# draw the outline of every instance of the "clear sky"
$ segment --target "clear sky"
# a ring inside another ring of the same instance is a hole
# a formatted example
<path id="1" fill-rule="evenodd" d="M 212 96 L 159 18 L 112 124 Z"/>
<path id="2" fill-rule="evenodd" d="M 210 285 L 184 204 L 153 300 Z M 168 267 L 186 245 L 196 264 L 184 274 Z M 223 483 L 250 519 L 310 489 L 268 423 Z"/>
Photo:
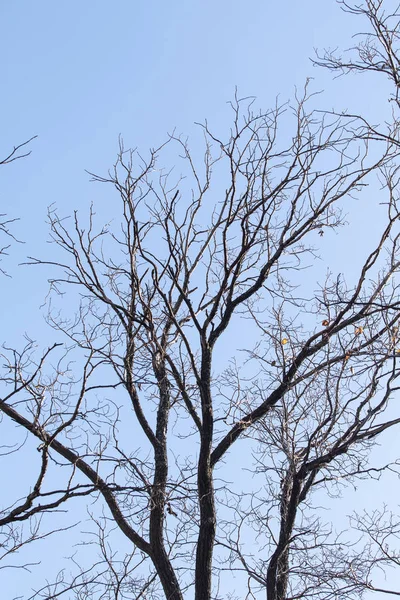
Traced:
<path id="1" fill-rule="evenodd" d="M 15 266 L 30 254 L 43 255 L 50 249 L 47 245 L 46 208 L 55 202 L 61 214 L 69 214 L 75 209 L 86 211 L 90 201 L 109 202 L 108 191 L 90 182 L 85 170 L 105 174 L 116 157 L 119 133 L 123 135 L 126 146 L 136 146 L 144 152 L 163 141 L 167 132 L 186 133 L 198 141 L 194 122 L 206 119 L 223 131 L 229 118 L 226 102 L 231 99 L 237 85 L 240 96 L 256 95 L 259 105 L 266 108 L 274 104 L 277 94 L 284 101 L 293 96 L 294 87 L 302 87 L 307 77 L 313 77 L 313 89 L 326 91 L 321 97 L 321 108 L 351 109 L 356 106 L 371 115 L 385 99 L 378 86 L 371 88 L 366 79 L 332 81 L 329 73 L 314 68 L 309 60 L 315 48 L 348 46 L 355 26 L 354 20 L 342 14 L 334 0 L 169 0 L 67 0 L 0 0 L 1 101 L 0 122 L 0 156 L 6 154 L 10 147 L 34 135 L 39 137 L 31 143 L 32 156 L 0 170 L 0 211 L 21 219 L 13 231 L 26 244 L 13 246 L 12 254 L 2 265 L 13 275 L 12 279 L 1 279 L 1 338 L 9 344 L 19 344 L 24 332 L 44 342 L 54 340 L 44 328 L 39 309 L 46 292 L 46 274 L 32 268 Z M 30 588 L 31 579 L 24 577 L 25 590 L 15 588 L 15 573 L 5 577 L 6 593 L 2 587 L 2 596 L 7 599 Z M 373 232 L 373 225 L 367 221 L 363 223 L 361 238 Z M 12 477 L 8 471 L 0 477 Z"/>
<path id="2" fill-rule="evenodd" d="M 0 186 L 0 200 L 5 212 L 22 218 L 15 231 L 27 244 L 15 249 L 8 266 L 15 265 L 35 248 L 36 254 L 46 238 L 45 214 L 48 206 L 55 203 L 62 215 L 87 206 L 90 201 L 107 202 L 109 192 L 90 183 L 85 169 L 100 174 L 106 173 L 116 156 L 119 133 L 123 135 L 126 146 L 136 146 L 143 151 L 160 143 L 175 128 L 178 133 L 197 135 L 193 123 L 208 118 L 213 126 L 224 131 L 229 118 L 226 102 L 232 98 L 236 85 L 241 96 L 255 95 L 261 107 L 270 107 L 278 94 L 282 102 L 293 96 L 294 86 L 303 87 L 306 77 L 314 77 L 314 91 L 326 89 L 320 104 L 325 108 L 352 108 L 353 103 L 367 110 L 372 98 L 366 80 L 359 78 L 357 86 L 348 81 L 332 83 L 330 74 L 314 68 L 309 59 L 315 47 L 333 47 L 347 44 L 354 25 L 351 18 L 345 18 L 333 0 L 319 0 L 272 2 L 267 0 L 186 2 L 182 0 L 142 2 L 133 0 L 66 2 L 20 0 L 16 2 L 0 2 L 1 83 L 1 148 L 5 149 L 34 135 L 39 136 L 31 145 L 32 157 L 2 170 Z M 26 296 L 15 279 L 4 284 L 16 302 L 3 310 L 20 310 L 19 320 L 22 330 L 32 325 L 32 317 L 24 303 Z M 38 283 L 39 274 L 25 269 L 23 285 L 30 281 L 29 307 L 40 303 L 44 289 Z"/>

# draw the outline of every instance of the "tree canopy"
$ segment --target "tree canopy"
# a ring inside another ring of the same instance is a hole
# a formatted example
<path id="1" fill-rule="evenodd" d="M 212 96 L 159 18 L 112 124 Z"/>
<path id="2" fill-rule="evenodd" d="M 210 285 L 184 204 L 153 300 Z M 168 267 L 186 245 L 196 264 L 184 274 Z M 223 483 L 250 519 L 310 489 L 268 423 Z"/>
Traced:
<path id="1" fill-rule="evenodd" d="M 52 575 L 31 598 L 124 599 L 153 598 L 206 600 L 230 596 L 274 600 L 357 598 L 374 591 L 399 595 L 400 589 L 380 583 L 379 574 L 399 564 L 399 518 L 379 506 L 371 513 L 354 513 L 340 531 L 323 509 L 350 486 L 366 480 L 371 490 L 388 473 L 398 482 L 398 460 L 377 462 L 372 451 L 385 432 L 400 425 L 397 407 L 400 350 L 399 107 L 399 10 L 383 0 L 365 0 L 360 4 L 338 3 L 345 11 L 362 20 L 355 46 L 344 55 L 328 50 L 317 53 L 314 64 L 348 76 L 365 71 L 390 80 L 392 119 L 383 125 L 371 124 L 364 115 L 322 110 L 309 81 L 290 103 L 259 111 L 255 99 L 235 96 L 230 104 L 231 126 L 223 135 L 203 122 L 204 150 L 192 149 L 184 136 L 169 135 L 165 144 L 144 154 L 125 148 L 121 138 L 118 158 L 108 175 L 90 174 L 94 182 L 110 186 L 112 221 L 104 225 L 93 202 L 86 217 L 76 211 L 68 218 L 51 205 L 48 215 L 52 247 L 48 255 L 28 257 L 29 268 L 44 268 L 49 275 L 47 322 L 55 342 L 41 351 L 30 339 L 23 348 L 3 347 L 0 408 L 4 432 L 18 431 L 17 441 L 3 445 L 1 461 L 29 454 L 34 470 L 24 477 L 24 496 L 17 492 L 10 506 L 0 506 L 0 545 L 3 560 L 52 533 L 54 544 L 59 534 L 58 510 L 88 510 L 96 540 L 61 573 Z M 348 256 L 352 270 L 331 268 L 321 253 L 337 253 L 354 205 L 376 220 L 376 234 Z M 25 145 L 16 147 L 1 164 L 19 157 Z M 7 217 L 3 217 L 0 233 L 11 234 Z M 169 169 L 173 155 L 178 169 Z M 80 541 L 80 527 L 71 532 Z"/>

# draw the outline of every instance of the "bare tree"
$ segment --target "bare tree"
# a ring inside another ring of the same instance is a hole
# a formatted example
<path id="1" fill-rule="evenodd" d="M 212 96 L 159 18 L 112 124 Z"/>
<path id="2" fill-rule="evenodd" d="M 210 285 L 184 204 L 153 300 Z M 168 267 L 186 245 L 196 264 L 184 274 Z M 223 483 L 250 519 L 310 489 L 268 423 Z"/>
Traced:
<path id="1" fill-rule="evenodd" d="M 385 123 L 385 128 L 377 128 L 363 119 L 368 134 L 371 139 L 391 140 L 392 143 L 398 144 L 399 116 L 398 111 L 400 107 L 400 5 L 382 0 L 365 0 L 351 3 L 344 0 L 336 0 L 344 12 L 359 19 L 360 27 L 367 28 L 353 37 L 357 43 L 342 54 L 328 49 L 318 54 L 313 64 L 326 68 L 339 75 L 358 74 L 372 74 L 381 78 L 382 82 L 386 80 L 390 85 L 389 100 L 392 105 L 392 120 Z"/>
<path id="2" fill-rule="evenodd" d="M 180 600 L 190 594 L 201 600 L 237 594 L 274 600 L 305 598 L 352 598 L 381 588 L 373 583 L 375 571 L 398 559 L 394 553 L 382 560 L 382 514 L 378 513 L 353 523 L 363 536 L 337 531 L 317 507 L 350 483 L 367 478 L 371 486 L 386 472 L 398 476 L 398 461 L 375 464 L 370 452 L 384 432 L 400 423 L 392 408 L 398 388 L 400 349 L 398 143 L 396 118 L 385 133 L 371 127 L 362 116 L 326 114 L 311 108 L 315 100 L 307 87 L 293 104 L 257 112 L 253 100 L 236 98 L 232 103 L 232 129 L 225 139 L 204 123 L 205 153 L 199 162 L 183 138 L 172 136 L 146 159 L 122 145 L 114 169 L 105 177 L 93 175 L 94 181 L 114 186 L 120 207 L 112 206 L 113 222 L 98 226 L 94 206 L 85 224 L 75 211 L 71 222 L 50 209 L 49 218 L 54 250 L 51 259 L 31 258 L 29 263 L 51 269 L 48 322 L 55 330 L 55 344 L 38 357 L 30 344 L 20 352 L 5 349 L 0 408 L 6 426 L 10 419 L 37 441 L 37 474 L 30 494 L 3 510 L 0 525 L 17 524 L 71 505 L 76 498 L 98 500 L 91 508 L 99 552 L 87 567 L 74 558 L 77 569 L 70 577 L 65 571 L 31 598 L 164 598 Z M 339 232 L 351 202 L 380 180 L 379 202 L 369 208 L 382 224 L 352 279 L 332 270 L 318 285 L 306 272 L 331 232 Z M 183 178 L 159 167 L 160 155 L 177 147 Z M 67 294 L 77 311 L 68 317 L 56 302 Z M 368 16 L 384 2 L 366 2 Z M 395 519 L 389 524 L 389 535 L 397 535 Z M 330 54 L 328 67 L 337 68 Z"/>
<path id="3" fill-rule="evenodd" d="M 0 166 L 3 166 L 29 155 L 31 151 L 25 151 L 25 147 L 37 136 L 35 136 L 30 139 L 14 147 L 9 154 L 2 159 L 0 159 Z M 15 241 L 15 238 L 10 229 L 10 225 L 18 219 L 16 218 L 7 218 L 6 213 L 0 213 L 0 234 L 4 237 Z M 4 246 L 0 246 L 0 257 L 6 255 L 9 247 L 9 243 Z M 1 274 L 5 274 L 5 270 L 0 269 Z"/>

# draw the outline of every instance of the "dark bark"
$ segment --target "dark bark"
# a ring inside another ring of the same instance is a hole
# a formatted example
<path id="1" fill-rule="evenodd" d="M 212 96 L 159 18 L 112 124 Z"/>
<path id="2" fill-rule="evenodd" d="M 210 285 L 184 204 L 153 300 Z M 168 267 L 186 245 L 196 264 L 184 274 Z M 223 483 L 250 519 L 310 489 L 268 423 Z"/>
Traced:
<path id="1" fill-rule="evenodd" d="M 267 596 L 267 600 L 285 600 L 287 593 L 287 589 L 289 574 L 289 555 L 290 543 L 297 512 L 298 505 L 301 491 L 301 480 L 296 473 L 289 469 L 285 479 L 282 483 L 280 504 L 281 522 L 280 532 L 278 542 L 275 550 L 269 562 L 266 581 Z"/>
<path id="2" fill-rule="evenodd" d="M 102 495 L 111 512 L 116 523 L 123 533 L 141 550 L 151 557 L 152 553 L 150 544 L 135 531 L 129 524 L 124 517 L 116 500 L 114 495 L 105 481 L 101 478 L 97 472 L 73 451 L 35 426 L 35 425 L 18 413 L 15 409 L 4 402 L 1 402 L 1 411 L 34 435 L 40 440 L 77 468 L 95 485 Z"/>
<path id="3" fill-rule="evenodd" d="M 157 352 L 153 360 L 153 368 L 157 381 L 159 393 L 159 405 L 157 414 L 156 437 L 156 443 L 154 453 L 154 459 L 155 469 L 151 496 L 150 533 L 150 544 L 152 551 L 152 558 L 165 593 L 167 600 L 182 600 L 182 595 L 176 575 L 165 549 L 164 534 L 164 527 L 166 503 L 166 486 L 168 474 L 167 435 L 170 401 L 169 384 L 165 367 L 165 361 Z"/>
<path id="4" fill-rule="evenodd" d="M 198 491 L 200 514 L 200 520 L 198 540 L 196 555 L 196 567 L 195 596 L 196 600 L 209 600 L 211 596 L 212 559 L 216 528 L 216 522 L 213 479 L 211 463 L 211 454 L 213 435 L 213 415 L 212 398 L 210 386 L 211 376 L 211 349 L 204 343 L 202 355 L 201 382 L 201 395 L 203 424 L 201 434 L 200 450 L 198 464 Z"/>

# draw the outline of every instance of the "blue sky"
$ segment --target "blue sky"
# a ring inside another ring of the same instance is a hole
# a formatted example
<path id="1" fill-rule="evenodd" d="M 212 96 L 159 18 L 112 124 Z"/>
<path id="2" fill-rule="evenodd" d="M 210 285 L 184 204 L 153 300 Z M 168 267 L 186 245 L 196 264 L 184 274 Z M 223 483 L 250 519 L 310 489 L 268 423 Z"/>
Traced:
<path id="1" fill-rule="evenodd" d="M 24 332 L 45 342 L 52 337 L 44 328 L 39 309 L 46 293 L 46 273 L 16 265 L 28 254 L 44 255 L 49 249 L 47 244 L 46 208 L 54 202 L 63 214 L 70 214 L 75 208 L 85 212 L 90 202 L 109 203 L 110 197 L 106 188 L 90 183 L 85 169 L 104 175 L 115 159 L 120 133 L 124 138 L 126 146 L 136 146 L 144 151 L 164 141 L 167 132 L 188 133 L 196 142 L 200 139 L 193 122 L 207 119 L 222 131 L 229 121 L 227 105 L 237 85 L 240 96 L 254 95 L 265 109 L 273 104 L 277 95 L 284 101 L 293 96 L 294 87 L 302 87 L 307 77 L 313 77 L 314 90 L 326 90 L 320 98 L 322 108 L 351 109 L 355 106 L 373 116 L 385 100 L 378 86 L 371 87 L 366 79 L 332 81 L 331 74 L 314 68 L 309 60 L 314 48 L 348 46 L 355 20 L 343 15 L 333 0 L 281 0 L 235 0 L 171 1 L 99 0 L 56 2 L 52 0 L 2 0 L 0 4 L 1 96 L 0 129 L 0 151 L 3 155 L 14 145 L 34 135 L 39 137 L 31 143 L 32 156 L 2 169 L 0 180 L 0 211 L 21 219 L 13 231 L 26 244 L 13 246 L 11 256 L 3 264 L 14 278 L 1 280 L 1 328 L 3 340 L 18 344 Z M 373 226 L 363 212 L 362 239 L 373 233 Z M 9 598 L 15 592 L 10 582 Z"/>
<path id="2" fill-rule="evenodd" d="M 265 0 L 205 2 L 139 2 L 131 0 L 84 2 L 21 1 L 0 3 L 0 31 L 2 96 L 1 127 L 1 151 L 36 134 L 30 158 L 3 169 L 0 186 L 0 200 L 7 213 L 22 218 L 14 231 L 27 245 L 14 248 L 14 253 L 7 264 L 13 269 L 28 254 L 43 248 L 47 234 L 45 216 L 47 207 L 54 203 L 64 215 L 75 209 L 85 209 L 93 199 L 99 204 L 109 202 L 108 191 L 90 183 L 85 170 L 105 174 L 116 157 L 119 133 L 123 135 L 127 147 L 136 146 L 143 152 L 165 140 L 166 133 L 173 131 L 190 135 L 199 143 L 194 122 L 208 118 L 213 127 L 225 131 L 230 115 L 226 104 L 233 96 L 236 85 L 242 96 L 254 95 L 265 109 L 274 104 L 276 96 L 283 102 L 293 96 L 294 87 L 302 88 L 306 77 L 314 77 L 314 91 L 326 89 L 320 104 L 325 108 L 350 108 L 360 102 L 367 111 L 372 100 L 366 80 L 359 78 L 357 84 L 341 80 L 332 83 L 331 74 L 314 68 L 309 60 L 314 48 L 347 44 L 353 25 L 352 19 L 346 18 L 333 1 L 269 2 Z M 41 274 L 24 269 L 24 284 L 31 282 L 28 306 L 21 311 L 26 296 L 15 278 L 5 284 L 16 303 L 13 308 L 19 311 L 22 330 L 33 322 L 29 312 L 33 302 L 40 306 L 44 289 L 38 284 Z"/>

